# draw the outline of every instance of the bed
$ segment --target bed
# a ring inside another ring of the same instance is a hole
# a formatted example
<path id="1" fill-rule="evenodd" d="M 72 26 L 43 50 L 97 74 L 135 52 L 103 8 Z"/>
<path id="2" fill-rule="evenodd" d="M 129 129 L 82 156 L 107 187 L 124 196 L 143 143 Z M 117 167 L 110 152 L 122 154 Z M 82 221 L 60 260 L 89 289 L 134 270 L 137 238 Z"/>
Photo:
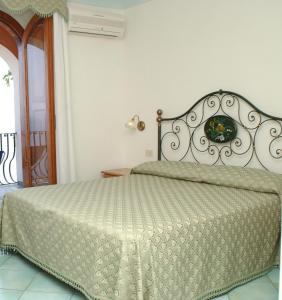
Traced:
<path id="1" fill-rule="evenodd" d="M 282 126 L 281 119 L 267 115 L 257 109 L 244 98 L 235 93 L 220 91 L 205 96 L 183 115 L 173 118 L 164 119 L 158 110 L 158 161 L 144 163 L 134 168 L 130 176 L 69 184 L 31 188 L 6 195 L 1 210 L 1 245 L 3 249 L 15 250 L 40 267 L 80 291 L 89 299 L 155 300 L 167 299 L 192 300 L 209 299 L 225 292 L 268 271 L 277 263 L 280 235 L 280 207 L 282 190 L 281 163 L 282 159 L 281 140 Z M 251 108 L 246 118 L 242 115 L 241 101 Z M 248 166 L 266 169 L 244 168 Z M 261 133 L 264 140 L 260 144 Z M 229 117 L 222 120 L 222 116 Z"/>

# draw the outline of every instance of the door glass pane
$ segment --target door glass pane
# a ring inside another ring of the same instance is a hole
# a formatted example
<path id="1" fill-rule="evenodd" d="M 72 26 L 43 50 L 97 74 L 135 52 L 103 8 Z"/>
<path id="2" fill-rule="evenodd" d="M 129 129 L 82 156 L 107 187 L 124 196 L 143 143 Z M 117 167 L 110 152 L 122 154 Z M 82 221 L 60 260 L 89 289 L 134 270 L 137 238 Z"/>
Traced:
<path id="1" fill-rule="evenodd" d="M 35 185 L 48 184 L 48 162 L 47 139 L 47 130 L 48 126 L 47 121 L 47 92 L 46 65 L 44 47 L 44 29 L 43 24 L 40 24 L 32 31 L 27 44 L 28 90 L 29 94 L 29 109 L 30 141 L 31 163 L 32 184 Z"/>

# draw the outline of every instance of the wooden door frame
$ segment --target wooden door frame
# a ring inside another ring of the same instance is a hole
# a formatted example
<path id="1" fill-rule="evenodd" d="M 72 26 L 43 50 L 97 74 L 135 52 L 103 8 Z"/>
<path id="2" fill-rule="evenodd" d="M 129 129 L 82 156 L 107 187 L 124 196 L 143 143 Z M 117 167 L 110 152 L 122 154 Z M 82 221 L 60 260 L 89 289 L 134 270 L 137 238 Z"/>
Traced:
<path id="1" fill-rule="evenodd" d="M 55 126 L 56 122 L 55 117 L 55 98 L 54 75 L 54 53 L 53 30 L 53 17 L 48 17 L 50 18 L 44 19 L 45 25 L 44 27 L 46 40 L 45 46 L 46 60 L 46 76 L 48 84 L 47 93 L 47 110 L 49 115 L 48 120 L 48 136 L 47 142 L 48 156 L 48 168 L 49 184 L 57 184 L 56 159 L 56 130 Z"/>
<path id="2" fill-rule="evenodd" d="M 56 155 L 55 132 L 55 115 L 54 92 L 54 72 L 53 41 L 53 18 L 51 17 L 43 19 L 35 15 L 30 21 L 23 33 L 21 49 L 22 67 L 23 72 L 22 77 L 22 81 L 24 85 L 22 88 L 22 100 L 23 98 L 21 109 L 22 138 L 23 164 L 23 183 L 25 187 L 32 186 L 31 165 L 30 133 L 29 114 L 29 97 L 28 74 L 27 45 L 30 35 L 37 25 L 44 23 L 44 45 L 46 68 L 46 78 L 48 83 L 46 92 L 46 96 L 48 100 L 46 110 L 48 111 L 47 126 L 48 133 L 47 138 L 48 160 L 48 183 L 53 184 L 57 183 L 56 168 Z"/>
<path id="3" fill-rule="evenodd" d="M 5 24 L 10 30 L 12 36 L 20 41 L 21 41 L 24 32 L 24 28 L 11 16 L 4 12 L 0 10 L 0 22 Z"/>
<path id="4" fill-rule="evenodd" d="M 48 100 L 46 109 L 49 115 L 47 119 L 47 125 L 48 135 L 47 139 L 48 159 L 48 180 L 49 184 L 53 184 L 57 183 L 56 168 L 55 119 L 54 88 L 54 68 L 53 45 L 53 18 L 51 17 L 43 19 L 35 15 L 32 18 L 25 29 L 10 15 L 0 10 L 0 24 L 10 35 L 16 43 L 19 52 L 17 52 L 9 46 L 9 41 L 6 41 L 5 46 L 8 49 L 18 58 L 20 74 L 19 74 L 21 81 L 20 90 L 21 106 L 20 104 L 21 124 L 22 158 L 23 184 L 25 186 L 32 186 L 31 167 L 31 162 L 30 137 L 28 133 L 30 132 L 29 115 L 29 107 L 28 102 L 29 98 L 28 81 L 28 69 L 24 66 L 27 66 L 27 48 L 23 45 L 27 45 L 28 38 L 36 26 L 41 23 L 44 23 L 44 50 L 46 54 L 45 58 L 46 62 L 46 78 L 48 82 L 47 91 L 46 90 Z"/>
<path id="5" fill-rule="evenodd" d="M 12 17 L 6 13 L 0 10 L 0 27 L 9 34 L 7 35 L 9 36 L 1 36 L 2 43 L 1 44 L 11 52 L 12 52 L 17 59 L 18 59 L 18 55 L 19 49 L 21 43 L 24 30 L 24 28 Z"/>

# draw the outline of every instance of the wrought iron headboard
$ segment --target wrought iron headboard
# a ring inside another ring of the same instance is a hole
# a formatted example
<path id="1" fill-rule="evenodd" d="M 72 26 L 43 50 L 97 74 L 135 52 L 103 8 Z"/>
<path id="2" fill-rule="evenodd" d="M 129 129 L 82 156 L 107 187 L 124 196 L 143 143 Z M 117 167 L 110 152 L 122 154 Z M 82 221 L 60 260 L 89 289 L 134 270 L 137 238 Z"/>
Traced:
<path id="1" fill-rule="evenodd" d="M 172 118 L 162 118 L 163 110 L 157 110 L 158 134 L 158 160 L 176 160 L 181 161 L 186 160 L 198 163 L 207 163 L 213 165 L 218 164 L 257 167 L 276 172 L 282 173 L 282 118 L 272 116 L 262 111 L 256 107 L 248 100 L 242 96 L 234 92 L 219 90 L 219 91 L 208 94 L 197 101 L 190 109 L 180 116 Z"/>

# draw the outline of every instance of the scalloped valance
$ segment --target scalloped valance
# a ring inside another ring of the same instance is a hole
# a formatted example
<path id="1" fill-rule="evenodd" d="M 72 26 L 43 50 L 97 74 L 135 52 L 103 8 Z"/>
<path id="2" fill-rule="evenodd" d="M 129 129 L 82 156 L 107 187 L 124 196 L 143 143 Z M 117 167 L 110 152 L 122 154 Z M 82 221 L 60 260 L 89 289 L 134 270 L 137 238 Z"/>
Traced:
<path id="1" fill-rule="evenodd" d="M 23 13 L 28 10 L 31 10 L 36 14 L 42 17 L 48 17 L 52 15 L 56 12 L 60 13 L 65 19 L 66 20 L 68 20 L 68 8 L 66 2 L 66 0 L 0 0 L 0 4 L 2 4 L 12 13 L 20 14 Z"/>

